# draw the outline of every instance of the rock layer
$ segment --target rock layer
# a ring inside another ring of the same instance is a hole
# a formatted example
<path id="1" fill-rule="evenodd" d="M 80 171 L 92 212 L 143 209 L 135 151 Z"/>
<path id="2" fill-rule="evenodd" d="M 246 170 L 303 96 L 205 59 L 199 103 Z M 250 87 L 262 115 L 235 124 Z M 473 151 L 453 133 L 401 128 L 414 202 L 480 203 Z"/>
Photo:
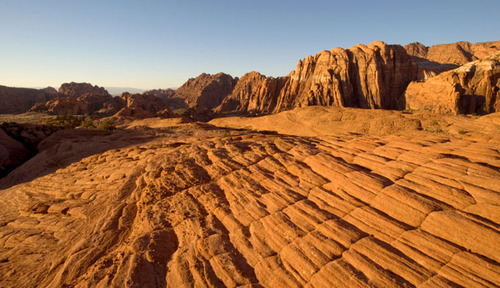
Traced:
<path id="1" fill-rule="evenodd" d="M 473 61 L 456 69 L 446 72 L 422 82 L 411 82 L 405 93 L 407 109 L 411 109 L 426 110 L 441 113 L 464 114 L 466 113 L 471 114 L 475 113 L 480 114 L 496 112 L 500 111 L 500 73 L 500 52 L 481 60 Z"/>
<path id="2" fill-rule="evenodd" d="M 11 287 L 176 287 L 180 286 L 213 287 L 415 287 L 492 287 L 500 285 L 500 257 L 499 242 L 500 144 L 498 134 L 478 137 L 456 137 L 437 135 L 424 137 L 351 135 L 316 138 L 230 130 L 220 130 L 207 125 L 174 123 L 156 120 L 151 122 L 139 122 L 132 128 L 108 135 L 90 131 L 61 131 L 46 140 L 41 153 L 0 183 L 4 188 L 0 193 L 0 286 Z M 30 175 L 34 181 L 19 184 Z"/>

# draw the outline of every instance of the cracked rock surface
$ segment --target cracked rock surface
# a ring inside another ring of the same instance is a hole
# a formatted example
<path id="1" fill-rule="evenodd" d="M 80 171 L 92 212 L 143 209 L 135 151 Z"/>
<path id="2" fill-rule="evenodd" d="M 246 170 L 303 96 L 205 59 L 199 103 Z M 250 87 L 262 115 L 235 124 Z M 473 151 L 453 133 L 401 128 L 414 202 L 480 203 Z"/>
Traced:
<path id="1" fill-rule="evenodd" d="M 0 181 L 0 287 L 367 287 L 494 287 L 500 285 L 500 242 L 500 138 L 498 132 L 465 136 L 429 133 L 418 137 L 404 134 L 396 135 L 350 134 L 311 137 L 218 128 L 207 124 L 190 123 L 184 124 L 170 120 L 147 119 L 132 123 L 125 129 L 110 134 L 77 130 L 56 132 L 41 144 L 43 151 Z"/>

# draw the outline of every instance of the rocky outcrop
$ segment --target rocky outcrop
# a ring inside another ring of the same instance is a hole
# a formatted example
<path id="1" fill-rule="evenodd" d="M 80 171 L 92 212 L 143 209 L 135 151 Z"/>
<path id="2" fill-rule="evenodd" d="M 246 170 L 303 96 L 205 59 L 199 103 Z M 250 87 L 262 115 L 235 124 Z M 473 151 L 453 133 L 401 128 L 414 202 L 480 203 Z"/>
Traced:
<path id="1" fill-rule="evenodd" d="M 60 131 L 41 143 L 42 152 L 0 181 L 0 283 L 1 287 L 391 287 L 500 287 L 500 247 L 499 210 L 500 164 L 498 135 L 465 138 L 435 135 L 425 137 L 356 135 L 305 137 L 216 128 L 192 123 L 167 125 L 156 119 L 151 127 L 140 121 L 133 128 L 111 134 L 83 129 Z"/>
<path id="2" fill-rule="evenodd" d="M 168 108 L 164 100 L 161 98 L 148 92 L 146 92 L 141 94 L 137 94 L 123 93 L 121 97 L 125 102 L 125 107 L 130 108 L 139 108 L 154 114 L 154 113 Z"/>
<path id="3" fill-rule="evenodd" d="M 213 75 L 203 73 L 197 77 L 189 79 L 189 80 L 175 91 L 174 97 L 170 97 L 172 100 L 173 109 L 183 108 L 188 107 L 193 108 L 197 106 L 205 108 L 212 109 L 220 105 L 224 99 L 226 97 L 231 94 L 238 80 L 227 74 L 221 73 Z M 176 98 L 178 102 L 175 102 Z"/>
<path id="4" fill-rule="evenodd" d="M 481 42 L 472 44 L 466 41 L 456 42 L 457 43 L 435 45 L 428 47 L 418 42 L 411 43 L 404 46 L 404 47 L 409 55 L 426 59 L 430 61 L 445 64 L 450 64 L 459 66 L 472 61 L 478 60 L 495 53 L 500 50 L 500 41 L 492 42 Z"/>
<path id="5" fill-rule="evenodd" d="M 446 72 L 422 82 L 411 82 L 405 93 L 406 101 L 406 107 L 409 109 L 426 110 L 439 113 L 444 113 L 461 114 L 466 113 L 470 114 L 475 113 L 482 114 L 496 112 L 500 111 L 500 53 L 486 57 L 486 58 L 468 63 L 456 69 Z"/>
<path id="6" fill-rule="evenodd" d="M 335 48 L 330 51 L 322 51 L 314 56 L 310 56 L 298 62 L 296 69 L 286 77 L 280 78 L 267 78 L 255 72 L 249 73 L 240 79 L 233 92 L 217 110 L 223 112 L 233 111 L 242 112 L 274 113 L 294 108 L 314 105 L 344 107 L 351 107 L 385 109 L 403 109 L 405 106 L 403 94 L 408 83 L 417 78 L 417 66 L 413 63 L 402 46 L 396 45 L 388 45 L 382 42 L 375 42 L 369 45 L 358 45 L 345 50 L 340 48 Z"/>
<path id="7" fill-rule="evenodd" d="M 256 72 L 251 72 L 240 78 L 233 91 L 215 111 L 222 112 L 236 112 L 242 114 L 268 114 L 311 105 L 384 109 L 402 109 L 406 107 L 404 92 L 411 81 L 423 81 L 455 68 L 469 59 L 478 59 L 500 49 L 500 41 L 471 44 L 464 42 L 427 47 L 417 42 L 406 45 L 404 48 L 398 45 L 390 45 L 379 41 L 368 45 L 357 45 L 348 49 L 335 48 L 330 51 L 324 51 L 299 61 L 295 70 L 286 77 L 280 78 L 268 78 Z M 485 100 L 489 108 L 494 100 Z M 492 107 L 484 111 L 495 111 Z M 493 95 L 484 97 L 493 99 Z"/>
<path id="8" fill-rule="evenodd" d="M 114 115 L 115 116 L 134 118 L 145 118 L 157 116 L 158 113 L 162 117 L 173 116 L 173 114 L 166 103 L 164 99 L 156 95 L 149 91 L 141 94 L 137 94 L 123 93 L 121 97 L 125 103 L 125 107 L 123 108 Z"/>
<path id="9" fill-rule="evenodd" d="M 481 59 L 498 51 L 500 51 L 500 41 L 494 42 L 485 42 L 472 44 L 468 42 L 460 42 L 448 44 L 443 44 L 427 47 L 418 42 L 411 43 L 404 46 L 404 47 L 408 54 L 412 56 L 412 60 L 418 67 L 418 76 L 416 80 L 421 81 L 428 79 L 443 72 L 458 68 L 461 65 L 476 60 Z"/>
<path id="10" fill-rule="evenodd" d="M 58 92 L 54 88 L 50 87 L 43 89 L 16 88 L 12 87 L 0 86 L 0 114 L 17 114 L 26 112 L 34 105 L 38 103 L 44 103 L 56 97 Z"/>
<path id="11" fill-rule="evenodd" d="M 275 109 L 277 100 L 281 90 L 288 79 L 285 77 L 273 78 L 275 77 L 267 77 L 257 72 L 249 72 L 239 79 L 232 93 L 224 99 L 221 105 L 215 110 L 218 112 L 231 112 L 267 114 L 271 113 Z"/>
<path id="12" fill-rule="evenodd" d="M 114 114 L 124 106 L 124 102 L 118 97 L 113 97 L 102 87 L 92 85 L 88 83 L 79 83 L 71 82 L 62 85 L 59 90 L 59 96 L 45 103 L 41 103 L 36 105 L 31 108 L 31 111 L 38 111 L 47 112 L 51 114 L 58 115 L 66 114 L 97 115 L 108 116 Z"/>
<path id="13" fill-rule="evenodd" d="M 146 94 L 154 95 L 166 101 L 171 98 L 174 97 L 175 93 L 175 90 L 173 89 L 168 88 L 166 89 L 158 89 L 150 90 L 143 93 Z"/>
<path id="14" fill-rule="evenodd" d="M 296 70 L 290 73 L 289 80 L 285 85 L 281 92 L 274 112 L 293 108 L 313 105 L 386 109 L 400 109 L 404 107 L 403 93 L 407 85 L 416 76 L 416 68 L 412 63 L 404 48 L 398 45 L 388 45 L 382 42 L 375 42 L 369 45 L 358 45 L 345 50 L 340 48 L 336 48 L 330 51 L 322 51 L 314 56 L 310 56 L 298 62 Z"/>
<path id="15" fill-rule="evenodd" d="M 95 86 L 89 83 L 78 83 L 72 82 L 70 83 L 66 83 L 62 84 L 58 91 L 62 95 L 70 97 L 79 98 L 85 96 L 101 97 L 106 98 L 111 97 L 107 90 L 103 87 Z"/>

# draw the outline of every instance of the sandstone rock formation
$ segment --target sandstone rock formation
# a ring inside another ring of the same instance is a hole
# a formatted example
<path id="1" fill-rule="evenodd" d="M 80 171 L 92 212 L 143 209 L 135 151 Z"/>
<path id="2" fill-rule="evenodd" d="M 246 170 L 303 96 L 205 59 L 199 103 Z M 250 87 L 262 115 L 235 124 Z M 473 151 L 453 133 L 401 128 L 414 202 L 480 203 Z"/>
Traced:
<path id="1" fill-rule="evenodd" d="M 169 109 L 167 104 L 165 100 L 148 91 L 141 94 L 137 94 L 123 93 L 121 97 L 125 104 L 125 107 L 123 108 L 114 115 L 116 117 L 139 118 L 147 118 L 157 116 L 161 116 L 165 118 L 172 117 L 173 115 L 172 111 Z"/>
<path id="2" fill-rule="evenodd" d="M 94 86 L 88 83 L 78 83 L 72 82 L 63 84 L 60 88 L 58 97 L 47 102 L 38 104 L 32 107 L 30 111 L 41 111 L 56 115 L 67 114 L 111 115 L 115 113 L 125 105 L 119 97 L 113 97 L 102 87 Z"/>
<path id="3" fill-rule="evenodd" d="M 464 41 L 448 44 L 440 44 L 427 47 L 418 42 L 411 43 L 404 46 L 404 47 L 409 55 L 426 59 L 430 61 L 445 64 L 451 64 L 459 66 L 472 61 L 479 60 L 485 57 L 500 51 L 500 41 L 490 42 L 482 42 L 473 44 Z"/>
<path id="4" fill-rule="evenodd" d="M 409 109 L 427 110 L 439 113 L 451 113 L 456 114 L 460 113 L 477 114 L 491 113 L 500 111 L 500 52 L 489 56 L 481 60 L 477 60 L 466 64 L 454 70 L 448 71 L 429 79 L 424 82 L 411 82 L 405 93 L 406 101 L 406 107 Z"/>
<path id="5" fill-rule="evenodd" d="M 157 89 L 151 90 L 144 92 L 147 94 L 154 95 L 164 100 L 165 101 L 167 101 L 175 95 L 175 90 L 168 88 L 166 89 Z"/>
<path id="6" fill-rule="evenodd" d="M 297 68 L 286 77 L 280 78 L 268 78 L 256 72 L 251 72 L 239 79 L 232 94 L 226 97 L 221 105 L 214 110 L 221 112 L 231 112 L 261 114 L 268 114 L 301 107 L 315 105 L 341 107 L 376 108 L 381 109 L 402 109 L 406 107 L 404 92 L 411 81 L 423 81 L 446 71 L 457 68 L 459 64 L 469 59 L 478 59 L 500 49 L 500 41 L 471 44 L 464 42 L 427 47 L 417 42 L 406 45 L 404 48 L 398 45 L 388 45 L 379 41 L 366 46 L 358 45 L 345 50 L 340 48 L 324 51 L 299 61 Z M 486 91 L 488 84 L 482 84 L 479 90 Z M 490 79 L 493 83 L 489 87 L 494 87 L 497 79 Z M 496 111 L 490 108 L 484 111 Z"/>
<path id="7" fill-rule="evenodd" d="M 418 42 L 411 43 L 404 46 L 404 47 L 408 54 L 412 56 L 412 61 L 418 66 L 418 75 L 416 80 L 421 81 L 426 80 L 443 72 L 458 68 L 459 66 L 471 61 L 477 60 L 500 51 L 500 41 L 494 42 L 485 42 L 472 44 L 468 42 L 460 42 L 448 44 L 444 44 L 427 47 Z"/>
<path id="8" fill-rule="evenodd" d="M 345 50 L 338 48 L 328 51 L 322 51 L 314 56 L 310 56 L 298 63 L 296 70 L 289 75 L 290 79 L 281 92 L 275 112 L 293 108 L 314 105 L 345 107 L 374 108 L 385 109 L 401 109 L 404 105 L 403 93 L 408 83 L 415 78 L 416 71 L 404 49 L 398 45 L 388 45 L 382 42 L 375 42 L 367 46 L 358 45 Z"/>
<path id="9" fill-rule="evenodd" d="M 203 73 L 197 77 L 190 79 L 175 91 L 175 95 L 169 99 L 176 100 L 178 102 L 172 102 L 173 107 L 170 108 L 175 109 L 188 107 L 193 108 L 197 106 L 205 108 L 212 109 L 221 104 L 224 98 L 232 92 L 236 84 L 237 80 L 231 76 L 223 73 L 219 73 L 214 75 Z"/>
<path id="10" fill-rule="evenodd" d="M 388 45 L 382 42 L 375 42 L 367 46 L 358 45 L 345 50 L 340 48 L 320 52 L 314 56 L 310 56 L 298 62 L 296 69 L 289 74 L 286 78 L 268 79 L 257 73 L 250 73 L 241 78 L 233 93 L 217 110 L 222 112 L 233 111 L 253 111 L 261 113 L 277 112 L 294 108 L 315 105 L 342 107 L 377 108 L 382 109 L 401 109 L 405 107 L 403 93 L 408 83 L 416 78 L 417 69 L 403 48 L 398 45 Z"/>
<path id="11" fill-rule="evenodd" d="M 148 93 L 150 92 L 146 92 L 141 94 L 137 94 L 123 93 L 121 97 L 125 102 L 125 106 L 128 108 L 139 108 L 149 112 L 153 114 L 157 112 L 168 108 L 168 107 L 163 99 L 155 95 Z"/>
<path id="12" fill-rule="evenodd" d="M 2 86 L 0 86 L 0 114 L 17 114 L 26 112 L 34 105 L 38 103 L 43 103 L 57 96 L 57 90 L 51 87 L 39 90 L 35 89 L 23 88 L 17 88 Z"/>
<path id="13" fill-rule="evenodd" d="M 233 91 L 229 96 L 225 97 L 221 105 L 215 109 L 218 112 L 241 112 L 271 114 L 275 108 L 277 100 L 282 89 L 288 78 L 284 77 L 275 78 L 271 77 L 267 77 L 257 72 L 249 72 L 239 79 Z"/>
<path id="14" fill-rule="evenodd" d="M 0 181 L 0 286 L 5 287 L 207 287 L 483 287 L 500 286 L 500 248 L 499 210 L 500 200 L 500 144 L 498 134 L 466 135 L 379 136 L 364 134 L 337 136 L 308 137 L 216 128 L 196 123 L 182 124 L 173 120 L 146 119 L 130 125 L 128 129 L 111 134 L 82 130 L 68 130 L 55 133 L 40 145 L 41 153 Z"/>

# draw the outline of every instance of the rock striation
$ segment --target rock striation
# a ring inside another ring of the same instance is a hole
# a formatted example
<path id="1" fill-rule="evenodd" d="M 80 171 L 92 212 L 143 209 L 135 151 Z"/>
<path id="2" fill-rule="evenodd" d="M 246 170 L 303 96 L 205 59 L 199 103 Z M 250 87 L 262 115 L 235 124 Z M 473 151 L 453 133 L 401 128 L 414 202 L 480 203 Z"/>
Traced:
<path id="1" fill-rule="evenodd" d="M 38 103 L 44 103 L 56 97 L 58 92 L 54 88 L 50 87 L 43 89 L 16 88 L 3 86 L 0 86 L 0 114 L 18 114 L 26 112 L 34 105 Z"/>
<path id="2" fill-rule="evenodd" d="M 205 108 L 211 109 L 215 108 L 221 104 L 225 97 L 231 94 L 235 86 L 238 79 L 224 73 L 220 73 L 212 75 L 204 73 L 197 77 L 190 79 L 175 91 L 174 97 L 170 97 L 171 101 L 171 109 L 186 108 L 186 107 L 193 108 L 199 106 Z"/>
<path id="3" fill-rule="evenodd" d="M 446 72 L 422 82 L 411 82 L 405 93 L 406 101 L 406 107 L 409 109 L 426 110 L 439 113 L 466 114 L 480 114 L 491 113 L 500 111 L 500 53 L 496 53 L 481 60 L 477 60 L 466 64 L 456 69 Z"/>
<path id="4" fill-rule="evenodd" d="M 415 68 L 405 50 L 400 45 L 390 45 L 379 41 L 368 45 L 357 45 L 348 49 L 336 48 L 330 51 L 322 51 L 314 56 L 310 56 L 298 62 L 296 70 L 290 73 L 289 80 L 281 92 L 275 112 L 298 107 L 316 105 L 329 106 L 386 109 L 401 109 L 404 105 L 403 93 L 408 83 L 414 79 L 416 72 Z"/>
<path id="5" fill-rule="evenodd" d="M 496 287 L 500 285 L 500 246 L 491 244 L 500 242 L 499 186 L 499 134 L 476 136 L 429 135 L 422 137 L 399 135 L 383 136 L 352 134 L 342 136 L 310 137 L 225 129 L 193 123 L 185 124 L 156 119 L 151 121 L 143 120 L 113 134 L 82 130 L 59 131 L 40 144 L 40 153 L 0 182 L 0 286 L 8 287 L 347 287 Z"/>

